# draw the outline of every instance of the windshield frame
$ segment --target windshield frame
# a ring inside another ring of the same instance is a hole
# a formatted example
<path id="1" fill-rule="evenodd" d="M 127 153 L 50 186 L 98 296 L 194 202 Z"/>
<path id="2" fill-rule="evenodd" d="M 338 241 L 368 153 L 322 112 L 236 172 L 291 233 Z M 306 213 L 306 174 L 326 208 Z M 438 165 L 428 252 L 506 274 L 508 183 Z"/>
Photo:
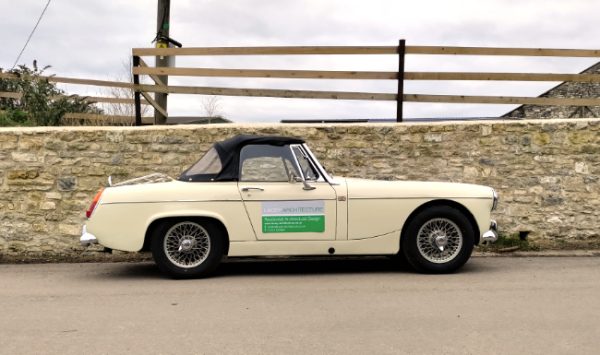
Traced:
<path id="1" fill-rule="evenodd" d="M 335 184 L 333 177 L 328 174 L 327 172 L 309 148 L 306 143 L 304 143 L 300 145 L 305 151 L 308 154 L 309 158 L 320 173 L 321 177 L 323 177 L 327 182 L 331 184 Z"/>

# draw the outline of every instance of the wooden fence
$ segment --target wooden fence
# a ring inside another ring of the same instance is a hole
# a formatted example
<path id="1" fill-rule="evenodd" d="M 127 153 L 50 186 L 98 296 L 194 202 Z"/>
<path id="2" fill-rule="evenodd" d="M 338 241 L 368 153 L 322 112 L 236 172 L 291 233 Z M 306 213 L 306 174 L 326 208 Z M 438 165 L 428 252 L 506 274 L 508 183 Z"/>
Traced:
<path id="1" fill-rule="evenodd" d="M 404 67 L 406 55 L 514 56 L 557 57 L 581 57 L 600 58 L 600 50 L 577 49 L 496 48 L 474 47 L 406 46 L 404 40 L 400 40 L 398 46 L 311 46 L 289 47 L 210 47 L 188 48 L 133 48 L 133 83 L 54 76 L 40 76 L 40 78 L 57 83 L 131 89 L 134 93 L 134 98 L 83 96 L 86 101 L 99 103 L 133 104 L 135 108 L 135 125 L 152 123 L 153 118 L 141 116 L 141 105 L 150 105 L 163 116 L 168 117 L 168 112 L 159 105 L 149 93 L 162 93 L 286 98 L 395 101 L 397 106 L 397 122 L 403 121 L 403 102 L 503 104 L 515 104 L 583 106 L 600 106 L 600 98 L 561 98 L 502 96 L 436 95 L 404 93 L 404 83 L 407 80 L 454 81 L 511 81 L 600 83 L 600 74 L 527 73 L 465 72 L 405 72 Z M 143 60 L 144 56 L 257 56 L 301 55 L 389 55 L 397 57 L 399 71 L 354 71 L 215 68 L 151 67 Z M 330 80 L 397 80 L 397 92 L 363 92 L 269 89 L 166 85 L 161 76 L 256 78 L 317 79 Z M 122 122 L 134 120 L 125 116 L 74 114 L 65 115 L 65 120 L 76 120 Z M 22 92 L 0 92 L 0 98 L 21 100 Z M 151 78 L 153 85 L 141 84 L 140 75 L 145 75 Z M 0 79 L 15 79 L 15 75 L 0 72 Z"/>
<path id="2" fill-rule="evenodd" d="M 147 92 L 213 95 L 318 99 L 359 100 L 374 100 L 397 101 L 397 122 L 403 121 L 402 102 L 415 102 L 450 103 L 561 105 L 574 106 L 600 106 L 600 98 L 557 98 L 502 96 L 432 95 L 404 93 L 404 80 L 465 81 L 465 80 L 494 81 L 581 82 L 596 83 L 600 82 L 600 74 L 521 73 L 467 72 L 404 72 L 405 55 L 523 56 L 548 57 L 600 57 L 600 50 L 578 49 L 499 48 L 471 47 L 419 46 L 406 46 L 404 40 L 400 40 L 398 46 L 313 46 L 291 47 L 211 47 L 189 48 L 134 48 L 132 52 L 134 83 L 139 84 L 139 75 L 150 75 L 156 85 L 137 85 L 135 93 L 135 100 L 140 100 L 142 95 L 156 109 L 167 116 L 166 112 L 147 97 Z M 393 55 L 398 57 L 398 71 L 334 71 L 312 70 L 291 70 L 208 68 L 150 67 L 142 60 L 142 56 L 250 56 L 252 55 Z M 260 78 L 317 79 L 376 80 L 395 80 L 399 83 L 397 93 L 296 90 L 183 86 L 164 85 L 159 76 L 218 77 Z M 139 113 L 137 122 L 141 123 Z"/>

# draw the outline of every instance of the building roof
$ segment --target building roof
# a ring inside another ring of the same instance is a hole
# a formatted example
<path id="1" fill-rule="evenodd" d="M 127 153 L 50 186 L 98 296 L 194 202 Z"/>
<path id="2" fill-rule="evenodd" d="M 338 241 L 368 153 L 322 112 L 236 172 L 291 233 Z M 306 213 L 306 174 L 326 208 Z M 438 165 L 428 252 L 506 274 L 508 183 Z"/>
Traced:
<path id="1" fill-rule="evenodd" d="M 218 116 L 214 117 L 206 117 L 184 116 L 169 116 L 167 120 L 167 124 L 206 124 L 227 123 L 231 123 L 231 121 L 223 117 Z"/>
<path id="2" fill-rule="evenodd" d="M 505 118 L 524 118 L 533 115 L 540 116 L 536 118 L 547 118 L 598 117 L 600 112 L 597 107 L 579 106 L 548 106 L 525 104 L 515 108 L 501 116 Z M 600 96 L 600 84 L 587 82 L 562 82 L 539 95 L 538 97 L 562 97 L 595 98 Z M 600 61 L 578 73 L 581 74 L 600 74 Z"/>

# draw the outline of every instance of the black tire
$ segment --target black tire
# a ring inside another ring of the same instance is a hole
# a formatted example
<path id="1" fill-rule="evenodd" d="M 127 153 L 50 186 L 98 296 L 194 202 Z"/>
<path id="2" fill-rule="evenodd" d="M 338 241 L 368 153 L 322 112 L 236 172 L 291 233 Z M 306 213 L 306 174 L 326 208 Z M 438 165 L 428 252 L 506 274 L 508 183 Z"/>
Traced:
<path id="1" fill-rule="evenodd" d="M 178 279 L 189 278 L 198 278 L 207 276 L 216 269 L 220 262 L 224 253 L 226 240 L 223 229 L 214 222 L 209 220 L 185 218 L 169 220 L 159 224 L 152 232 L 151 249 L 154 260 L 161 272 Z"/>
<path id="2" fill-rule="evenodd" d="M 452 273 L 464 265 L 470 257 L 474 246 L 474 229 L 469 220 L 460 210 L 449 206 L 440 205 L 431 207 L 420 212 L 409 221 L 401 240 L 401 252 L 409 263 L 416 271 L 424 273 Z"/>
<path id="3" fill-rule="evenodd" d="M 388 257 L 392 262 L 394 267 L 398 269 L 399 270 L 408 270 L 412 269 L 412 267 L 408 262 L 405 256 L 401 250 L 397 254 L 393 255 L 389 255 Z"/>

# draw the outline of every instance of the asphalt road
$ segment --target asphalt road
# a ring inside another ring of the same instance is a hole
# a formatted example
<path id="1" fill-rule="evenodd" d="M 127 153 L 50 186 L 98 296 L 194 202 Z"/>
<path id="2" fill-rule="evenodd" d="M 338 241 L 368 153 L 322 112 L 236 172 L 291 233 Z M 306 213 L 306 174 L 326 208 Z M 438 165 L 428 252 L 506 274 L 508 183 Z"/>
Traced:
<path id="1" fill-rule="evenodd" d="M 215 277 L 209 279 L 178 281 L 163 278 L 152 263 L 4 265 L 0 265 L 0 354 L 52 353 L 59 354 L 208 353 L 287 354 L 291 353 L 340 354 L 568 354 L 598 354 L 600 350 L 600 257 L 495 258 L 479 257 L 472 259 L 460 273 L 449 275 L 422 275 L 396 268 L 387 260 L 283 261 L 239 262 L 223 264 Z"/>

